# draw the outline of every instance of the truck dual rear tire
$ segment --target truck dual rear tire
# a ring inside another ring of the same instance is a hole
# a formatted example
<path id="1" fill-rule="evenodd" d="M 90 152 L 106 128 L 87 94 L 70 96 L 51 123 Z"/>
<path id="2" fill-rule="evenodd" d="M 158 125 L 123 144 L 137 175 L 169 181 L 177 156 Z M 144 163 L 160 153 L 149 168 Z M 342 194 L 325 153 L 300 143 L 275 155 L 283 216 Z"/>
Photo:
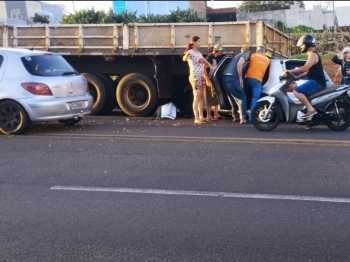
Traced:
<path id="1" fill-rule="evenodd" d="M 103 77 L 103 76 L 98 74 L 82 73 L 82 77 L 83 76 L 87 79 L 89 87 L 89 93 L 92 95 L 93 99 L 93 103 L 92 108 L 91 115 L 96 115 L 103 114 L 107 113 L 107 112 L 112 106 L 114 98 L 112 88 L 110 84 Z"/>
<path id="2" fill-rule="evenodd" d="M 151 79 L 146 76 L 142 74 L 136 73 L 132 73 L 122 78 L 118 85 L 117 90 L 117 100 L 119 105 L 123 112 L 131 116 L 141 117 L 149 115 L 155 109 L 157 102 L 157 90 L 154 84 Z"/>

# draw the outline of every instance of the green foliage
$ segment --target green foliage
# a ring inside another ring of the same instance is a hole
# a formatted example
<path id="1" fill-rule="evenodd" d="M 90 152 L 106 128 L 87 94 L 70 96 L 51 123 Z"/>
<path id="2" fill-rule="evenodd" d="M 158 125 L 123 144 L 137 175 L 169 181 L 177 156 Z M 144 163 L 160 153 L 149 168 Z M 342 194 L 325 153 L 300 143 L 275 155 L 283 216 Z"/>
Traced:
<path id="1" fill-rule="evenodd" d="M 138 19 L 137 20 L 138 23 L 165 23 L 169 22 L 167 16 L 161 15 L 147 14 L 149 15 L 140 15 Z"/>
<path id="2" fill-rule="evenodd" d="M 181 23 L 182 22 L 202 22 L 205 20 L 201 18 L 198 12 L 194 10 L 190 9 L 186 10 L 181 10 L 178 7 L 176 11 L 170 11 L 170 15 L 168 15 L 169 22 L 175 23 L 177 22 Z"/>
<path id="3" fill-rule="evenodd" d="M 292 28 L 286 28 L 285 32 L 288 33 L 321 33 L 324 31 L 322 30 L 316 30 L 310 27 L 308 27 L 304 25 L 300 25 Z"/>
<path id="4" fill-rule="evenodd" d="M 204 21 L 200 17 L 199 13 L 195 11 L 190 9 L 186 10 L 182 10 L 178 9 L 174 11 L 171 11 L 169 15 L 157 15 L 151 14 L 145 15 L 141 15 L 137 18 L 136 12 L 124 11 L 117 14 L 113 13 L 111 8 L 107 13 L 103 11 L 95 11 L 93 7 L 91 9 L 83 10 L 79 11 L 74 14 L 66 15 L 63 16 L 62 21 L 63 24 L 99 24 L 122 23 L 126 24 L 131 23 L 166 23 L 189 22 L 200 22 Z"/>
<path id="5" fill-rule="evenodd" d="M 331 59 L 336 53 L 331 52 L 331 53 L 326 54 L 322 55 L 321 56 L 322 63 L 327 63 L 331 61 Z M 307 60 L 307 55 L 305 54 L 297 54 L 299 55 L 294 55 L 290 57 L 293 59 L 300 59 Z"/>
<path id="6" fill-rule="evenodd" d="M 277 21 L 275 25 L 275 29 L 276 28 L 281 31 L 285 33 L 295 34 L 298 33 L 298 34 L 303 33 L 322 33 L 325 31 L 323 30 L 316 30 L 310 27 L 304 26 L 306 25 L 301 25 L 291 28 L 287 28 L 285 24 L 281 21 Z"/>
<path id="7" fill-rule="evenodd" d="M 246 13 L 253 12 L 257 12 L 268 11 L 286 9 L 290 9 L 290 6 L 294 4 L 294 3 L 299 4 L 299 7 L 304 8 L 305 8 L 303 1 L 253 1 L 247 0 L 242 2 L 241 6 L 239 8 L 240 11 Z"/>
<path id="8" fill-rule="evenodd" d="M 48 24 L 50 23 L 49 18 L 49 16 L 47 15 L 40 15 L 37 13 L 35 13 L 34 17 L 32 17 L 33 22 L 36 24 Z"/>

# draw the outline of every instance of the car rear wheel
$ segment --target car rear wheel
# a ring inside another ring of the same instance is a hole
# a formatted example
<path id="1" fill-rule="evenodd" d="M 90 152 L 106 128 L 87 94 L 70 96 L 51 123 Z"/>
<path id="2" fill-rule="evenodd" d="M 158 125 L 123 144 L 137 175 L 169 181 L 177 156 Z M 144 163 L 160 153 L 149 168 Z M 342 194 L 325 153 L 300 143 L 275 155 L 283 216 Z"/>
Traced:
<path id="1" fill-rule="evenodd" d="M 16 135 L 21 134 L 25 132 L 29 129 L 31 122 L 26 112 L 22 106 L 17 103 L 13 101 L 5 101 L 0 103 L 0 132 L 1 132 L 6 135 L 12 135 L 10 134 Z"/>

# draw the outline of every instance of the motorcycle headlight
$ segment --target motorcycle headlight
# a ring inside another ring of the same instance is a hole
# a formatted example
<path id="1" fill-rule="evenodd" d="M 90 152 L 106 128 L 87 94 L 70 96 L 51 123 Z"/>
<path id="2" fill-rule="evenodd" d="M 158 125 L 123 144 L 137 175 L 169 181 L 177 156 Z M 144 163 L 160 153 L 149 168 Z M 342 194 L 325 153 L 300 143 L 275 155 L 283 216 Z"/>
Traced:
<path id="1" fill-rule="evenodd" d="M 350 97 L 350 88 L 347 92 L 349 99 Z"/>

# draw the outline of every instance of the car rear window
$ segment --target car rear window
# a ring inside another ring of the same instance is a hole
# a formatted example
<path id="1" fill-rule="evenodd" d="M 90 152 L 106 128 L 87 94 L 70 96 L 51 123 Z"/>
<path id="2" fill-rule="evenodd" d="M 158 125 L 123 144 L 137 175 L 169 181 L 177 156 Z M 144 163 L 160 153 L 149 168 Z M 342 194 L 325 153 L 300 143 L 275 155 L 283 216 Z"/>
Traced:
<path id="1" fill-rule="evenodd" d="M 2 55 L 0 55 L 0 68 L 1 66 L 2 65 L 3 61 L 4 60 Z"/>
<path id="2" fill-rule="evenodd" d="M 53 55 L 36 55 L 34 56 L 30 56 L 22 57 L 21 59 L 24 66 L 30 74 L 37 76 L 60 76 L 64 75 L 77 74 L 76 70 L 61 56 Z"/>

